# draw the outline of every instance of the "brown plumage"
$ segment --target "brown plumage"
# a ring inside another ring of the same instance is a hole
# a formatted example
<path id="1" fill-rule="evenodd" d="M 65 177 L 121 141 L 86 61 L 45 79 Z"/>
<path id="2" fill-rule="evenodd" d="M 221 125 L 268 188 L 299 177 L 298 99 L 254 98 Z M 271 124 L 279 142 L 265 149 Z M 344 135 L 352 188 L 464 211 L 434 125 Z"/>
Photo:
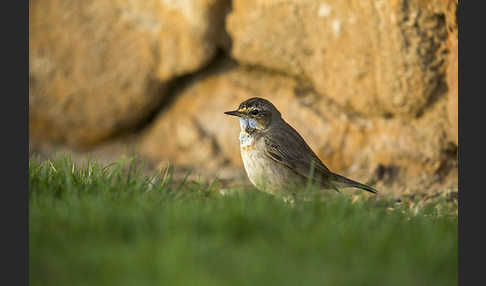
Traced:
<path id="1" fill-rule="evenodd" d="M 274 194 L 284 194 L 286 190 L 304 186 L 309 180 L 323 188 L 338 190 L 345 187 L 353 187 L 365 190 L 372 193 L 377 193 L 375 189 L 369 186 L 355 181 L 330 171 L 312 150 L 296 130 L 283 120 L 280 113 L 271 102 L 265 99 L 255 97 L 242 102 L 237 110 L 224 113 L 240 117 L 241 133 L 240 132 L 241 154 L 249 180 L 259 189 Z"/>

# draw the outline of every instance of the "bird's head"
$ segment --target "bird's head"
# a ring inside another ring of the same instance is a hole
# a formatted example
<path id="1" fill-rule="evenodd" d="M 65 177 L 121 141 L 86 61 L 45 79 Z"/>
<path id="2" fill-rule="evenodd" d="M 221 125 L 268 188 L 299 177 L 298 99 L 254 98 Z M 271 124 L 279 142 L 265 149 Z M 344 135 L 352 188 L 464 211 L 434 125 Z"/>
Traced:
<path id="1" fill-rule="evenodd" d="M 239 117 L 241 129 L 246 131 L 253 130 L 258 130 L 262 131 L 268 129 L 274 121 L 281 119 L 281 114 L 271 102 L 267 100 L 262 98 L 254 97 L 242 102 L 236 110 L 224 112 L 225 114 Z"/>

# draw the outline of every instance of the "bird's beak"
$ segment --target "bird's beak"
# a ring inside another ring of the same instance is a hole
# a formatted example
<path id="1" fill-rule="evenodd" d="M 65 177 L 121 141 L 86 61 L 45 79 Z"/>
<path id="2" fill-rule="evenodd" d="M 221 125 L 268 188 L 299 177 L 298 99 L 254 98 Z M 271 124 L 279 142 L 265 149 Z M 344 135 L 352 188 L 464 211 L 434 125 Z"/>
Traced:
<path id="1" fill-rule="evenodd" d="M 243 113 L 237 110 L 233 110 L 235 111 L 231 111 L 223 112 L 228 115 L 236 116 L 240 117 L 243 116 Z"/>

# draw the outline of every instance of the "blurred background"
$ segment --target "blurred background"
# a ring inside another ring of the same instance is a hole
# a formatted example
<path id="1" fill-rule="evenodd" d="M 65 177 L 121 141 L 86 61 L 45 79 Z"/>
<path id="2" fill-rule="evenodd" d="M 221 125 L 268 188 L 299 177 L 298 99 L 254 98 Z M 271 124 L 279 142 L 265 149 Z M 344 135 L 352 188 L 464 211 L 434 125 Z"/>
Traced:
<path id="1" fill-rule="evenodd" d="M 49 158 L 60 152 L 70 152 L 78 162 L 90 157 L 107 162 L 134 155 L 154 170 L 166 167 L 168 163 L 182 169 L 194 167 L 195 173 L 224 180 L 247 183 L 239 151 L 239 125 L 237 120 L 222 113 L 236 108 L 241 101 L 254 96 L 268 98 L 282 112 L 283 118 L 295 128 L 331 170 L 361 181 L 371 183 L 388 193 L 413 193 L 457 190 L 458 102 L 457 80 L 458 76 L 457 0 L 394 0 L 382 1 L 344 0 L 82 0 L 30 0 L 29 30 L 30 91 L 29 96 L 29 154 Z"/>

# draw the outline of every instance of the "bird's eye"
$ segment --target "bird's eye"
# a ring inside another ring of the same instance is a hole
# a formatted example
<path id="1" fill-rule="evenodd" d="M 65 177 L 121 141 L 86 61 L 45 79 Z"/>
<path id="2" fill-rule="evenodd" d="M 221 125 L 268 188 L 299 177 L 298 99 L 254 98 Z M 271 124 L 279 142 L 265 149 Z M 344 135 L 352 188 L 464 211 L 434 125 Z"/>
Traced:
<path id="1" fill-rule="evenodd" d="M 250 114 L 255 115 L 256 115 L 260 112 L 259 111 L 255 109 L 251 111 Z"/>

